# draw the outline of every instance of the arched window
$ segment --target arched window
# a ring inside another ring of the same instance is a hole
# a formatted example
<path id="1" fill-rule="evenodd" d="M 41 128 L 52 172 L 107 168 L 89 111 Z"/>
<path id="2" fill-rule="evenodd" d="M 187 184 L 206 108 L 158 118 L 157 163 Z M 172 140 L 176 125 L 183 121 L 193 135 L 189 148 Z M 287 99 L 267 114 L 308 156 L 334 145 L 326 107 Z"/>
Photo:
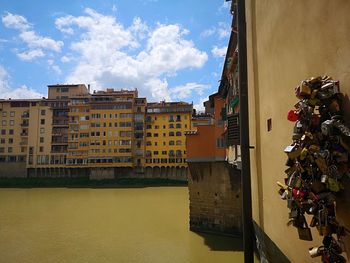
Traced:
<path id="1" fill-rule="evenodd" d="M 169 136 L 174 136 L 174 132 L 169 132 Z"/>
<path id="2" fill-rule="evenodd" d="M 181 136 L 182 134 L 182 133 L 178 131 L 177 133 L 176 131 L 176 136 Z"/>
<path id="3" fill-rule="evenodd" d="M 176 143 L 176 145 L 181 145 L 182 144 L 181 140 L 177 140 Z"/>
<path id="4" fill-rule="evenodd" d="M 169 141 L 169 145 L 174 145 L 174 141 Z"/>

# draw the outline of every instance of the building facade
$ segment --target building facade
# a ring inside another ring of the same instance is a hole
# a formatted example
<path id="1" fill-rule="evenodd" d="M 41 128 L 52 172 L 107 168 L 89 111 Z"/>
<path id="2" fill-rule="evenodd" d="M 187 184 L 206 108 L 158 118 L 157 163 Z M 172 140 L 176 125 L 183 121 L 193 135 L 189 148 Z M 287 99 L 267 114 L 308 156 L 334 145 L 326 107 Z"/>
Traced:
<path id="1" fill-rule="evenodd" d="M 147 103 L 146 98 L 138 98 L 138 90 L 116 90 L 110 89 L 90 93 L 88 88 L 82 84 L 76 85 L 48 85 L 48 99 L 28 100 L 0 100 L 0 107 L 0 160 L 2 164 L 0 170 L 0 176 L 7 177 L 75 177 L 87 176 L 94 179 L 125 177 L 160 177 L 187 180 L 187 172 L 185 138 L 184 133 L 191 125 L 192 104 L 177 102 Z M 16 167 L 14 173 L 12 167 Z"/>

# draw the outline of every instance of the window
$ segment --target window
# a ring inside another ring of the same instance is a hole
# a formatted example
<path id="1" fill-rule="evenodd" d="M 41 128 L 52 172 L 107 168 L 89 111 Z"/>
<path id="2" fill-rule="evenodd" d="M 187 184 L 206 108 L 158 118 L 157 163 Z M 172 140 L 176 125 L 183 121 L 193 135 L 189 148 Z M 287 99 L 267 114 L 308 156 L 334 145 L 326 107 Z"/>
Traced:
<path id="1" fill-rule="evenodd" d="M 9 144 L 13 144 L 13 138 L 9 138 L 8 141 Z"/>
<path id="2" fill-rule="evenodd" d="M 12 129 L 10 129 L 9 132 L 10 135 L 13 135 L 14 134 L 14 130 Z"/>
<path id="3" fill-rule="evenodd" d="M 61 92 L 65 92 L 64 93 L 69 91 L 69 88 L 67 87 L 63 87 L 62 89 L 61 87 Z"/>
<path id="4" fill-rule="evenodd" d="M 13 148 L 12 147 L 8 147 L 8 153 L 12 153 L 13 152 Z"/>
<path id="5" fill-rule="evenodd" d="M 181 116 L 179 115 L 176 116 L 176 120 L 177 122 L 181 121 Z"/>
<path id="6" fill-rule="evenodd" d="M 2 121 L 2 126 L 6 126 L 7 125 L 7 121 L 5 120 Z"/>
<path id="7" fill-rule="evenodd" d="M 118 123 L 116 121 L 114 124 L 114 127 L 118 127 Z"/>
<path id="8" fill-rule="evenodd" d="M 154 133 L 154 137 L 158 137 L 158 133 Z"/>
<path id="9" fill-rule="evenodd" d="M 182 133 L 180 132 L 176 132 L 176 136 L 182 136 Z"/>
<path id="10" fill-rule="evenodd" d="M 117 118 L 118 115 L 116 114 L 114 114 L 114 118 Z"/>
<path id="11" fill-rule="evenodd" d="M 171 115 L 169 117 L 169 122 L 174 122 L 174 117 L 175 116 Z"/>
<path id="12" fill-rule="evenodd" d="M 166 133 L 163 133 L 163 137 L 166 137 Z"/>
<path id="13" fill-rule="evenodd" d="M 167 151 L 162 151 L 162 154 L 165 155 L 167 154 Z"/>
<path id="14" fill-rule="evenodd" d="M 1 144 L 5 144 L 5 138 L 1 138 L 0 141 Z"/>
<path id="15" fill-rule="evenodd" d="M 176 128 L 181 128 L 181 124 L 179 123 L 177 123 L 176 126 Z"/>
<path id="16" fill-rule="evenodd" d="M 41 110 L 41 114 L 43 117 L 46 113 L 46 111 L 45 110 Z"/>
<path id="17" fill-rule="evenodd" d="M 0 153 L 4 153 L 5 149 L 4 147 L 0 147 Z"/>
<path id="18" fill-rule="evenodd" d="M 156 147 L 158 145 L 156 141 L 154 144 Z"/>
<path id="19" fill-rule="evenodd" d="M 26 152 L 26 147 L 21 147 L 21 151 L 22 153 Z"/>
<path id="20" fill-rule="evenodd" d="M 174 128 L 174 124 L 169 124 L 169 128 Z"/>
<path id="21" fill-rule="evenodd" d="M 80 130 L 84 130 L 89 128 L 89 125 L 80 125 Z"/>
<path id="22" fill-rule="evenodd" d="M 169 136 L 174 136 L 174 132 L 169 132 Z"/>
<path id="23" fill-rule="evenodd" d="M 40 146 L 42 147 L 39 147 L 39 152 L 43 152 L 44 151 L 44 147 Z"/>
<path id="24" fill-rule="evenodd" d="M 14 117 L 15 116 L 15 112 L 13 111 L 10 112 L 10 117 Z"/>
<path id="25" fill-rule="evenodd" d="M 152 134 L 151 133 L 147 133 L 146 136 L 147 137 L 152 137 Z"/>
<path id="26" fill-rule="evenodd" d="M 159 129 L 159 125 L 155 125 L 155 129 Z"/>
<path id="27" fill-rule="evenodd" d="M 174 141 L 169 141 L 169 145 L 174 145 Z"/>
<path id="28" fill-rule="evenodd" d="M 166 129 L 166 125 L 163 125 L 163 129 Z"/>
<path id="29" fill-rule="evenodd" d="M 7 116 L 7 112 L 5 111 L 3 112 L 2 113 L 2 117 L 6 117 Z"/>
<path id="30" fill-rule="evenodd" d="M 149 141 L 147 141 L 146 145 L 149 146 L 151 146 L 153 144 Z"/>
<path id="31" fill-rule="evenodd" d="M 45 129 L 44 128 L 40 128 L 40 134 L 44 134 L 45 133 Z"/>
<path id="32" fill-rule="evenodd" d="M 183 143 L 179 140 L 177 140 L 176 143 L 176 145 L 181 145 Z"/>
<path id="33" fill-rule="evenodd" d="M 41 119 L 40 123 L 42 124 L 40 125 L 44 125 L 45 123 L 45 119 Z"/>
<path id="34" fill-rule="evenodd" d="M 154 155 L 158 155 L 158 151 L 154 151 L 153 153 Z"/>
<path id="35" fill-rule="evenodd" d="M 10 120 L 9 124 L 10 122 L 10 126 L 14 126 L 14 120 Z"/>
<path id="36" fill-rule="evenodd" d="M 146 125 L 146 129 L 151 129 L 152 127 L 152 125 Z"/>
<path id="37" fill-rule="evenodd" d="M 225 146 L 225 142 L 224 138 L 217 138 L 217 147 L 220 148 L 224 148 Z"/>
<path id="38" fill-rule="evenodd" d="M 6 135 L 6 130 L 4 129 L 2 129 L 1 132 L 2 135 Z"/>
<path id="39" fill-rule="evenodd" d="M 44 143 L 44 137 L 40 137 L 40 143 Z"/>

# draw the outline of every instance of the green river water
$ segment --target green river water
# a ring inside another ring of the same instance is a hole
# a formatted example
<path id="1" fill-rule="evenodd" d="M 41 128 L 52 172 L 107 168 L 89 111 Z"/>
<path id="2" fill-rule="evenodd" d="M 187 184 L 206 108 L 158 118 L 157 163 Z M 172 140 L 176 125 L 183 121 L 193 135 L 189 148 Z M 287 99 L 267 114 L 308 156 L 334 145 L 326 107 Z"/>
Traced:
<path id="1" fill-rule="evenodd" d="M 238 252 L 240 245 L 238 239 L 200 234 L 189 231 L 189 204 L 187 187 L 151 187 L 147 188 L 102 189 L 74 188 L 0 189 L 0 263 L 53 263 L 57 262 L 88 263 L 110 262 L 161 263 L 172 262 L 176 263 L 229 262 L 243 262 L 243 252 Z"/>

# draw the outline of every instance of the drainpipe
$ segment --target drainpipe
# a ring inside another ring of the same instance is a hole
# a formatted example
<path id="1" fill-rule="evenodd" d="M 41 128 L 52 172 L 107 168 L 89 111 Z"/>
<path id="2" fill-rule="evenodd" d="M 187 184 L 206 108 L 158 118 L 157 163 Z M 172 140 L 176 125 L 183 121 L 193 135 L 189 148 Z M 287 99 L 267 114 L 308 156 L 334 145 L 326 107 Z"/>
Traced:
<path id="1" fill-rule="evenodd" d="M 238 33 L 238 60 L 239 88 L 240 110 L 240 136 L 241 150 L 242 166 L 241 175 L 242 197 L 242 210 L 243 232 L 244 263 L 253 262 L 254 250 L 254 237 L 252 217 L 252 207 L 251 186 L 250 163 L 249 127 L 248 101 L 247 58 L 246 33 L 245 1 L 246 0 L 237 0 L 237 11 Z"/>

